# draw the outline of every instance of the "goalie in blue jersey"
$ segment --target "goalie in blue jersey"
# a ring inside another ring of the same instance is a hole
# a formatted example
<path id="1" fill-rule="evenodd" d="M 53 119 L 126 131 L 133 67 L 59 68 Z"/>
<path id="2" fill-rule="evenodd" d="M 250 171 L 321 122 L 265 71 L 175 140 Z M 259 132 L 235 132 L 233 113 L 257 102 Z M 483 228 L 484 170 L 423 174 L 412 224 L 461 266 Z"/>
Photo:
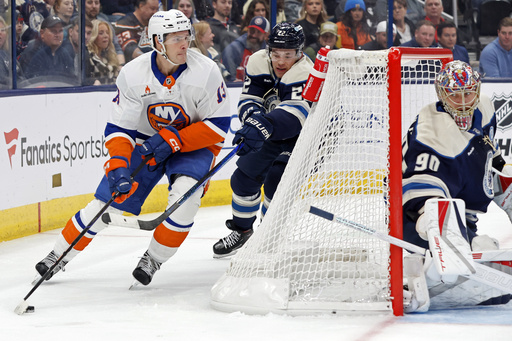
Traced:
<path id="1" fill-rule="evenodd" d="M 403 159 L 403 218 L 404 240 L 432 250 L 436 249 L 439 245 L 432 245 L 433 241 L 446 240 L 451 250 L 459 255 L 474 251 L 498 249 L 498 241 L 486 235 L 477 235 L 477 214 L 484 214 L 493 199 L 511 218 L 512 210 L 510 178 L 507 174 L 512 174 L 505 162 L 494 139 L 496 130 L 496 118 L 492 103 L 488 97 L 480 94 L 481 78 L 466 62 L 454 61 L 445 65 L 436 77 L 435 86 L 439 101 L 423 108 L 420 112 L 404 138 L 402 147 Z M 417 293 L 421 298 L 415 302 L 414 294 L 412 302 L 408 307 L 409 311 L 425 311 L 429 309 L 489 303 L 507 303 L 510 296 L 493 289 L 486 288 L 480 284 L 461 281 L 457 274 L 445 275 L 437 273 L 427 257 L 411 261 L 405 257 L 404 276 L 412 278 L 426 278 L 426 285 L 418 285 L 431 294 Z M 447 223 L 436 212 L 444 199 L 451 200 L 461 213 L 457 226 L 449 226 L 453 239 L 442 230 Z M 441 261 L 451 262 L 446 253 Z M 502 271 L 510 273 L 510 267 L 505 266 Z M 432 295 L 432 289 L 437 293 Z"/>

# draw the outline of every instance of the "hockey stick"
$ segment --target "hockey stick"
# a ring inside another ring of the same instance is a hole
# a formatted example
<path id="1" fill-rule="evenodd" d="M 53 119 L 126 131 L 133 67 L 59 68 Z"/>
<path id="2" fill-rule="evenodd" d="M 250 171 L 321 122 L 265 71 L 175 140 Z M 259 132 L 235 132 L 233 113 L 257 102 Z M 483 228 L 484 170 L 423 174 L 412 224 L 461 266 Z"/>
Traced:
<path id="1" fill-rule="evenodd" d="M 123 216 L 118 214 L 105 213 L 102 217 L 102 221 L 106 224 L 150 231 L 154 230 L 159 225 L 176 210 L 191 196 L 201 187 L 226 164 L 227 164 L 242 146 L 242 142 L 234 148 L 231 152 L 221 160 L 207 173 L 200 179 L 184 194 L 172 205 L 156 218 L 150 221 L 140 220 L 136 218 Z"/>
<path id="2" fill-rule="evenodd" d="M 117 190 L 109 200 L 92 219 L 88 224 L 77 237 L 73 240 L 69 246 L 57 260 L 35 284 L 25 297 L 21 303 L 14 310 L 18 315 L 22 315 L 26 312 L 34 312 L 34 307 L 28 305 L 27 300 L 52 272 L 64 258 L 89 230 L 92 226 L 110 206 L 113 202 L 120 194 Z M 132 180 L 142 169 L 146 164 L 153 156 L 155 155 L 151 154 L 146 156 L 140 164 L 133 172 L 130 176 Z"/>
<path id="3" fill-rule="evenodd" d="M 395 237 L 384 234 L 366 226 L 343 218 L 326 211 L 310 205 L 309 209 L 309 213 L 316 215 L 320 217 L 355 229 L 374 236 L 377 238 L 412 252 L 425 256 L 429 250 L 423 248 Z M 474 268 L 476 269 L 476 273 L 463 276 L 468 278 L 487 285 L 507 293 L 512 293 L 512 276 L 508 274 L 485 265 L 474 262 Z"/>

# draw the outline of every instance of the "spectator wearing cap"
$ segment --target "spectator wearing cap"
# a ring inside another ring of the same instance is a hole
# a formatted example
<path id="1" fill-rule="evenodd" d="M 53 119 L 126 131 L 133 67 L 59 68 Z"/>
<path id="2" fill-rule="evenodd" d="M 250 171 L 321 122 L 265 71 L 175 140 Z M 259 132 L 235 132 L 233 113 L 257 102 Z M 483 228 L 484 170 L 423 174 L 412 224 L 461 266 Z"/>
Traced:
<path id="1" fill-rule="evenodd" d="M 248 27 L 248 32 L 240 36 L 225 48 L 222 54 L 222 62 L 226 68 L 230 75 L 225 80 L 232 81 L 236 80 L 236 71 L 239 66 L 245 68 L 249 57 L 258 50 L 266 48 L 266 44 L 265 42 L 270 32 L 270 24 L 268 20 L 261 16 L 256 16 L 251 21 Z"/>
<path id="2" fill-rule="evenodd" d="M 304 0 L 299 19 L 295 22 L 302 26 L 305 36 L 305 46 L 308 46 L 318 41 L 318 38 L 320 34 L 320 28 L 321 24 L 327 21 L 328 17 L 325 8 L 323 0 Z"/>
<path id="3" fill-rule="evenodd" d="M 321 26 L 320 30 L 320 34 L 318 38 L 318 41 L 310 45 L 305 48 L 304 52 L 313 62 L 316 60 L 316 56 L 320 48 L 328 46 L 331 49 L 336 49 L 335 45 L 338 38 L 338 28 L 336 24 L 329 21 L 325 21 Z"/>
<path id="4" fill-rule="evenodd" d="M 348 0 L 345 5 L 344 12 L 337 24 L 338 28 L 338 35 L 339 37 L 336 46 L 350 49 L 357 49 L 361 46 L 371 41 L 370 30 L 367 21 L 366 6 L 363 0 Z"/>
<path id="5" fill-rule="evenodd" d="M 50 15 L 42 21 L 40 32 L 40 37 L 30 43 L 20 57 L 20 63 L 26 78 L 31 78 L 43 76 L 63 76 L 75 80 L 74 73 L 74 65 L 73 58 L 66 49 L 61 48 L 64 36 L 63 21 L 58 16 Z"/>
<path id="6" fill-rule="evenodd" d="M 452 51 L 454 60 L 460 60 L 470 64 L 468 52 L 465 47 L 456 44 L 457 40 L 457 28 L 454 23 L 450 22 L 442 22 L 437 27 L 437 31 L 438 43 L 439 47 L 444 48 L 450 49 Z"/>
<path id="7" fill-rule="evenodd" d="M 360 47 L 360 49 L 365 50 L 382 50 L 388 48 L 387 37 L 388 32 L 387 31 L 387 21 L 381 21 L 377 26 L 375 35 L 375 39 L 367 43 Z M 393 36 L 394 46 L 396 41 L 397 29 L 394 23 L 393 25 Z M 398 45 L 400 44 L 395 44 Z"/>

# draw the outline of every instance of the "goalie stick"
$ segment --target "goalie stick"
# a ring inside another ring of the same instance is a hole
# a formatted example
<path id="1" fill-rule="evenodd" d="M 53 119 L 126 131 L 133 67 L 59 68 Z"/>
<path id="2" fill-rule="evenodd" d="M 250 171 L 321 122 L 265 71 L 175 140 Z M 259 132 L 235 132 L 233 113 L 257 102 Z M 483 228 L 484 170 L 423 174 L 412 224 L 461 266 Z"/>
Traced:
<path id="1" fill-rule="evenodd" d="M 309 206 L 309 213 L 316 215 L 320 217 L 355 229 L 374 236 L 377 238 L 412 252 L 425 256 L 428 250 L 413 244 L 389 235 L 381 233 L 371 228 L 335 215 L 334 214 L 318 208 L 314 206 Z M 472 274 L 463 276 L 487 285 L 507 293 L 512 293 L 512 276 L 488 266 L 475 262 L 474 265 L 476 272 Z M 477 258 L 475 261 L 483 261 Z"/>
<path id="2" fill-rule="evenodd" d="M 57 260 L 35 284 L 25 297 L 24 297 L 22 302 L 14 310 L 19 316 L 27 312 L 34 312 L 34 306 L 29 306 L 27 300 L 52 272 L 57 266 L 71 250 L 80 240 L 87 232 L 92 226 L 102 215 L 120 194 L 117 190 L 109 200 L 91 220 L 78 236 L 73 240 L 69 246 Z M 133 172 L 130 176 L 132 180 L 142 169 L 147 163 L 154 155 L 149 153 L 140 164 Z"/>
<path id="3" fill-rule="evenodd" d="M 184 194 L 172 205 L 156 218 L 150 221 L 140 220 L 136 218 L 123 216 L 118 214 L 105 213 L 102 217 L 102 221 L 106 224 L 149 231 L 153 230 L 175 211 L 193 194 L 202 186 L 226 164 L 227 164 L 238 151 L 242 147 L 243 143 L 240 143 L 221 160 L 207 173 L 200 179 Z"/>

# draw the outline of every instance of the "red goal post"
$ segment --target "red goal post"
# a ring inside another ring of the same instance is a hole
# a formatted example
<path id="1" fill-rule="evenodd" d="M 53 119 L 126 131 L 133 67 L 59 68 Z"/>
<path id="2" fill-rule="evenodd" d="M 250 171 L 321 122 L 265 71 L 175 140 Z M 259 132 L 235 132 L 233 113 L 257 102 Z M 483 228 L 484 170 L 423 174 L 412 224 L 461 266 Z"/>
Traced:
<path id="1" fill-rule="evenodd" d="M 402 136 L 423 106 L 436 100 L 433 80 L 441 66 L 452 59 L 452 51 L 436 48 L 393 48 L 382 51 L 358 51 L 341 49 L 329 52 L 329 69 L 320 99 L 306 121 L 276 193 L 265 217 L 250 240 L 232 259 L 227 271 L 211 289 L 211 303 L 214 308 L 227 312 L 304 314 L 357 312 L 361 313 L 388 312 L 397 315 L 403 315 L 402 249 L 350 228 L 331 222 L 308 213 L 308 207 L 312 205 L 383 233 L 402 239 L 402 225 L 401 146 Z"/>

